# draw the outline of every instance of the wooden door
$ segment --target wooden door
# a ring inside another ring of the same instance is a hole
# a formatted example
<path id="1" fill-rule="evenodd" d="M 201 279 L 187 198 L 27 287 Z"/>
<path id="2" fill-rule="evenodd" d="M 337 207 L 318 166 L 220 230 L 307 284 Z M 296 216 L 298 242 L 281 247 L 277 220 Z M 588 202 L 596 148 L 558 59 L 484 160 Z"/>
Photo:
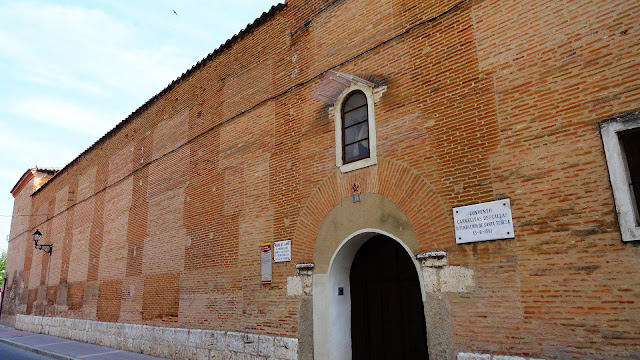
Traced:
<path id="1" fill-rule="evenodd" d="M 428 359 L 424 313 L 419 280 L 414 264 L 405 250 L 395 241 L 385 236 L 379 235 L 366 242 L 355 256 L 350 274 L 352 313 L 352 347 L 354 360 L 365 359 L 369 360 Z"/>

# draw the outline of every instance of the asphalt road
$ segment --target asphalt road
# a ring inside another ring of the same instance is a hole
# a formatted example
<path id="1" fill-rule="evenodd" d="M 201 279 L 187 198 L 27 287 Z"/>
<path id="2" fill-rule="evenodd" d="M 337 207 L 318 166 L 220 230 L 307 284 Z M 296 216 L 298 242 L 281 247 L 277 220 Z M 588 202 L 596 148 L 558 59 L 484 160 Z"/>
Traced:
<path id="1" fill-rule="evenodd" d="M 52 358 L 41 355 L 28 351 L 2 343 L 0 343 L 0 359 L 3 360 L 48 360 Z"/>

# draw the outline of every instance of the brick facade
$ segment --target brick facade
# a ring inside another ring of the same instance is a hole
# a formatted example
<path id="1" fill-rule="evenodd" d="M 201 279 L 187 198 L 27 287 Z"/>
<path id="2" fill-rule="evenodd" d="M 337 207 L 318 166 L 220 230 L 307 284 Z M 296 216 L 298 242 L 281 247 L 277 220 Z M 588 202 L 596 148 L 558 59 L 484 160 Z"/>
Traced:
<path id="1" fill-rule="evenodd" d="M 640 4 L 636 1 L 469 0 L 465 1 L 360 0 L 326 1 L 292 0 L 276 7 L 195 66 L 136 111 L 41 187 L 37 176 L 15 193 L 14 213 L 34 216 L 13 218 L 7 263 L 8 285 L 2 316 L 3 324 L 28 323 L 24 315 L 149 326 L 154 329 L 171 328 L 263 336 L 295 342 L 300 359 L 313 356 L 313 336 L 306 333 L 309 291 L 293 294 L 286 286 L 297 273 L 295 263 L 314 263 L 321 274 L 319 235 L 329 214 L 350 199 L 352 183 L 360 183 L 362 195 L 375 194 L 392 201 L 407 218 L 416 242 L 415 252 L 446 250 L 448 267 L 431 270 L 424 264 L 425 306 L 446 306 L 446 355 L 431 353 L 433 359 L 457 356 L 560 358 L 640 358 L 640 246 L 621 240 L 598 123 L 606 118 L 640 109 Z M 351 74 L 388 88 L 375 104 L 378 164 L 343 174 L 335 165 L 336 142 L 330 106 L 310 97 L 329 69 Z M 510 198 L 516 239 L 456 245 L 451 208 L 503 198 Z M 292 262 L 273 263 L 273 284 L 260 284 L 260 243 L 292 239 Z M 450 292 L 442 277 L 458 269 L 472 272 L 471 283 Z M 33 248 L 30 234 L 37 228 L 44 233 L 42 243 L 54 243 L 52 256 Z M 164 357 L 189 358 L 184 352 L 166 350 Z"/>

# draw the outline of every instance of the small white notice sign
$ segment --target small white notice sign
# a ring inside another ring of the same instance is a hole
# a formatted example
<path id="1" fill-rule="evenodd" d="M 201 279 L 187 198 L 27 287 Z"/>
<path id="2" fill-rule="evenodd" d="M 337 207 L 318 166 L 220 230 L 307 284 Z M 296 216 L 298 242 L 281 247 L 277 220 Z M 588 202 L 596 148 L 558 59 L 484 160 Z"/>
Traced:
<path id="1" fill-rule="evenodd" d="M 513 223 L 509 199 L 495 201 L 453 208 L 453 212 L 455 228 L 456 243 L 459 244 L 484 241 L 488 240 L 507 239 L 514 238 L 514 232 Z"/>
<path id="2" fill-rule="evenodd" d="M 282 241 L 274 242 L 274 262 L 282 262 L 291 261 L 291 240 Z"/>

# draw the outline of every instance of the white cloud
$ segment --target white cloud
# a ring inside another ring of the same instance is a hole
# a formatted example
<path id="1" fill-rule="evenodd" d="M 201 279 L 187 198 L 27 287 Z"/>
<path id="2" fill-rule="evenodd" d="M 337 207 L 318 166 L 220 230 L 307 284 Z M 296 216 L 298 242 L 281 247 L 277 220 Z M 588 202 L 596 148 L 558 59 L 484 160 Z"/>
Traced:
<path id="1" fill-rule="evenodd" d="M 13 198 L 9 192 L 27 169 L 37 165 L 42 167 L 49 166 L 61 167 L 67 164 L 79 153 L 77 148 L 79 144 L 69 141 L 62 141 L 55 134 L 39 128 L 26 131 L 16 130 L 9 124 L 0 122 L 0 158 L 2 165 L 0 172 L 0 251 L 8 249 L 5 238 L 9 235 L 13 205 Z"/>
<path id="2" fill-rule="evenodd" d="M 148 99 L 176 77 L 189 65 L 190 61 L 178 49 L 165 45 L 150 45 L 142 37 L 144 30 L 122 22 L 99 10 L 47 4 L 10 3 L 0 8 L 0 23 L 4 23 L 5 30 L 0 33 L 0 57 L 15 61 L 22 78 L 38 83 L 59 88 L 87 91 L 100 95 L 116 92 L 122 92 Z"/>
<path id="3" fill-rule="evenodd" d="M 24 171 L 12 170 L 0 169 L 0 179 L 5 180 L 11 182 L 11 181 L 16 182 L 19 180 L 22 175 L 27 169 L 22 170 Z"/>
<path id="4" fill-rule="evenodd" d="M 98 110 L 88 108 L 72 103 L 61 100 L 32 98 L 34 99 L 29 99 L 19 100 L 12 105 L 10 111 L 15 115 L 35 120 L 42 123 L 89 134 L 99 137 L 115 126 L 118 122 L 125 117 L 120 114 L 112 114 L 104 113 Z"/>
<path id="5" fill-rule="evenodd" d="M 47 134 L 38 134 L 38 137 L 28 134 L 12 130 L 0 124 L 0 154 L 3 161 L 3 165 L 4 171 L 11 171 L 21 174 L 29 168 L 37 165 L 42 167 L 46 166 L 61 167 L 65 165 L 76 157 L 79 152 L 73 148 L 78 145 L 72 144 L 57 144 L 54 137 L 51 141 L 45 140 Z"/>
<path id="6" fill-rule="evenodd" d="M 105 87 L 101 84 L 91 81 L 82 79 L 72 74 L 69 74 L 52 64 L 47 64 L 41 63 L 37 66 L 34 66 L 22 75 L 22 80 L 36 84 L 51 87 L 74 89 L 77 90 L 103 96 L 107 94 Z"/>

